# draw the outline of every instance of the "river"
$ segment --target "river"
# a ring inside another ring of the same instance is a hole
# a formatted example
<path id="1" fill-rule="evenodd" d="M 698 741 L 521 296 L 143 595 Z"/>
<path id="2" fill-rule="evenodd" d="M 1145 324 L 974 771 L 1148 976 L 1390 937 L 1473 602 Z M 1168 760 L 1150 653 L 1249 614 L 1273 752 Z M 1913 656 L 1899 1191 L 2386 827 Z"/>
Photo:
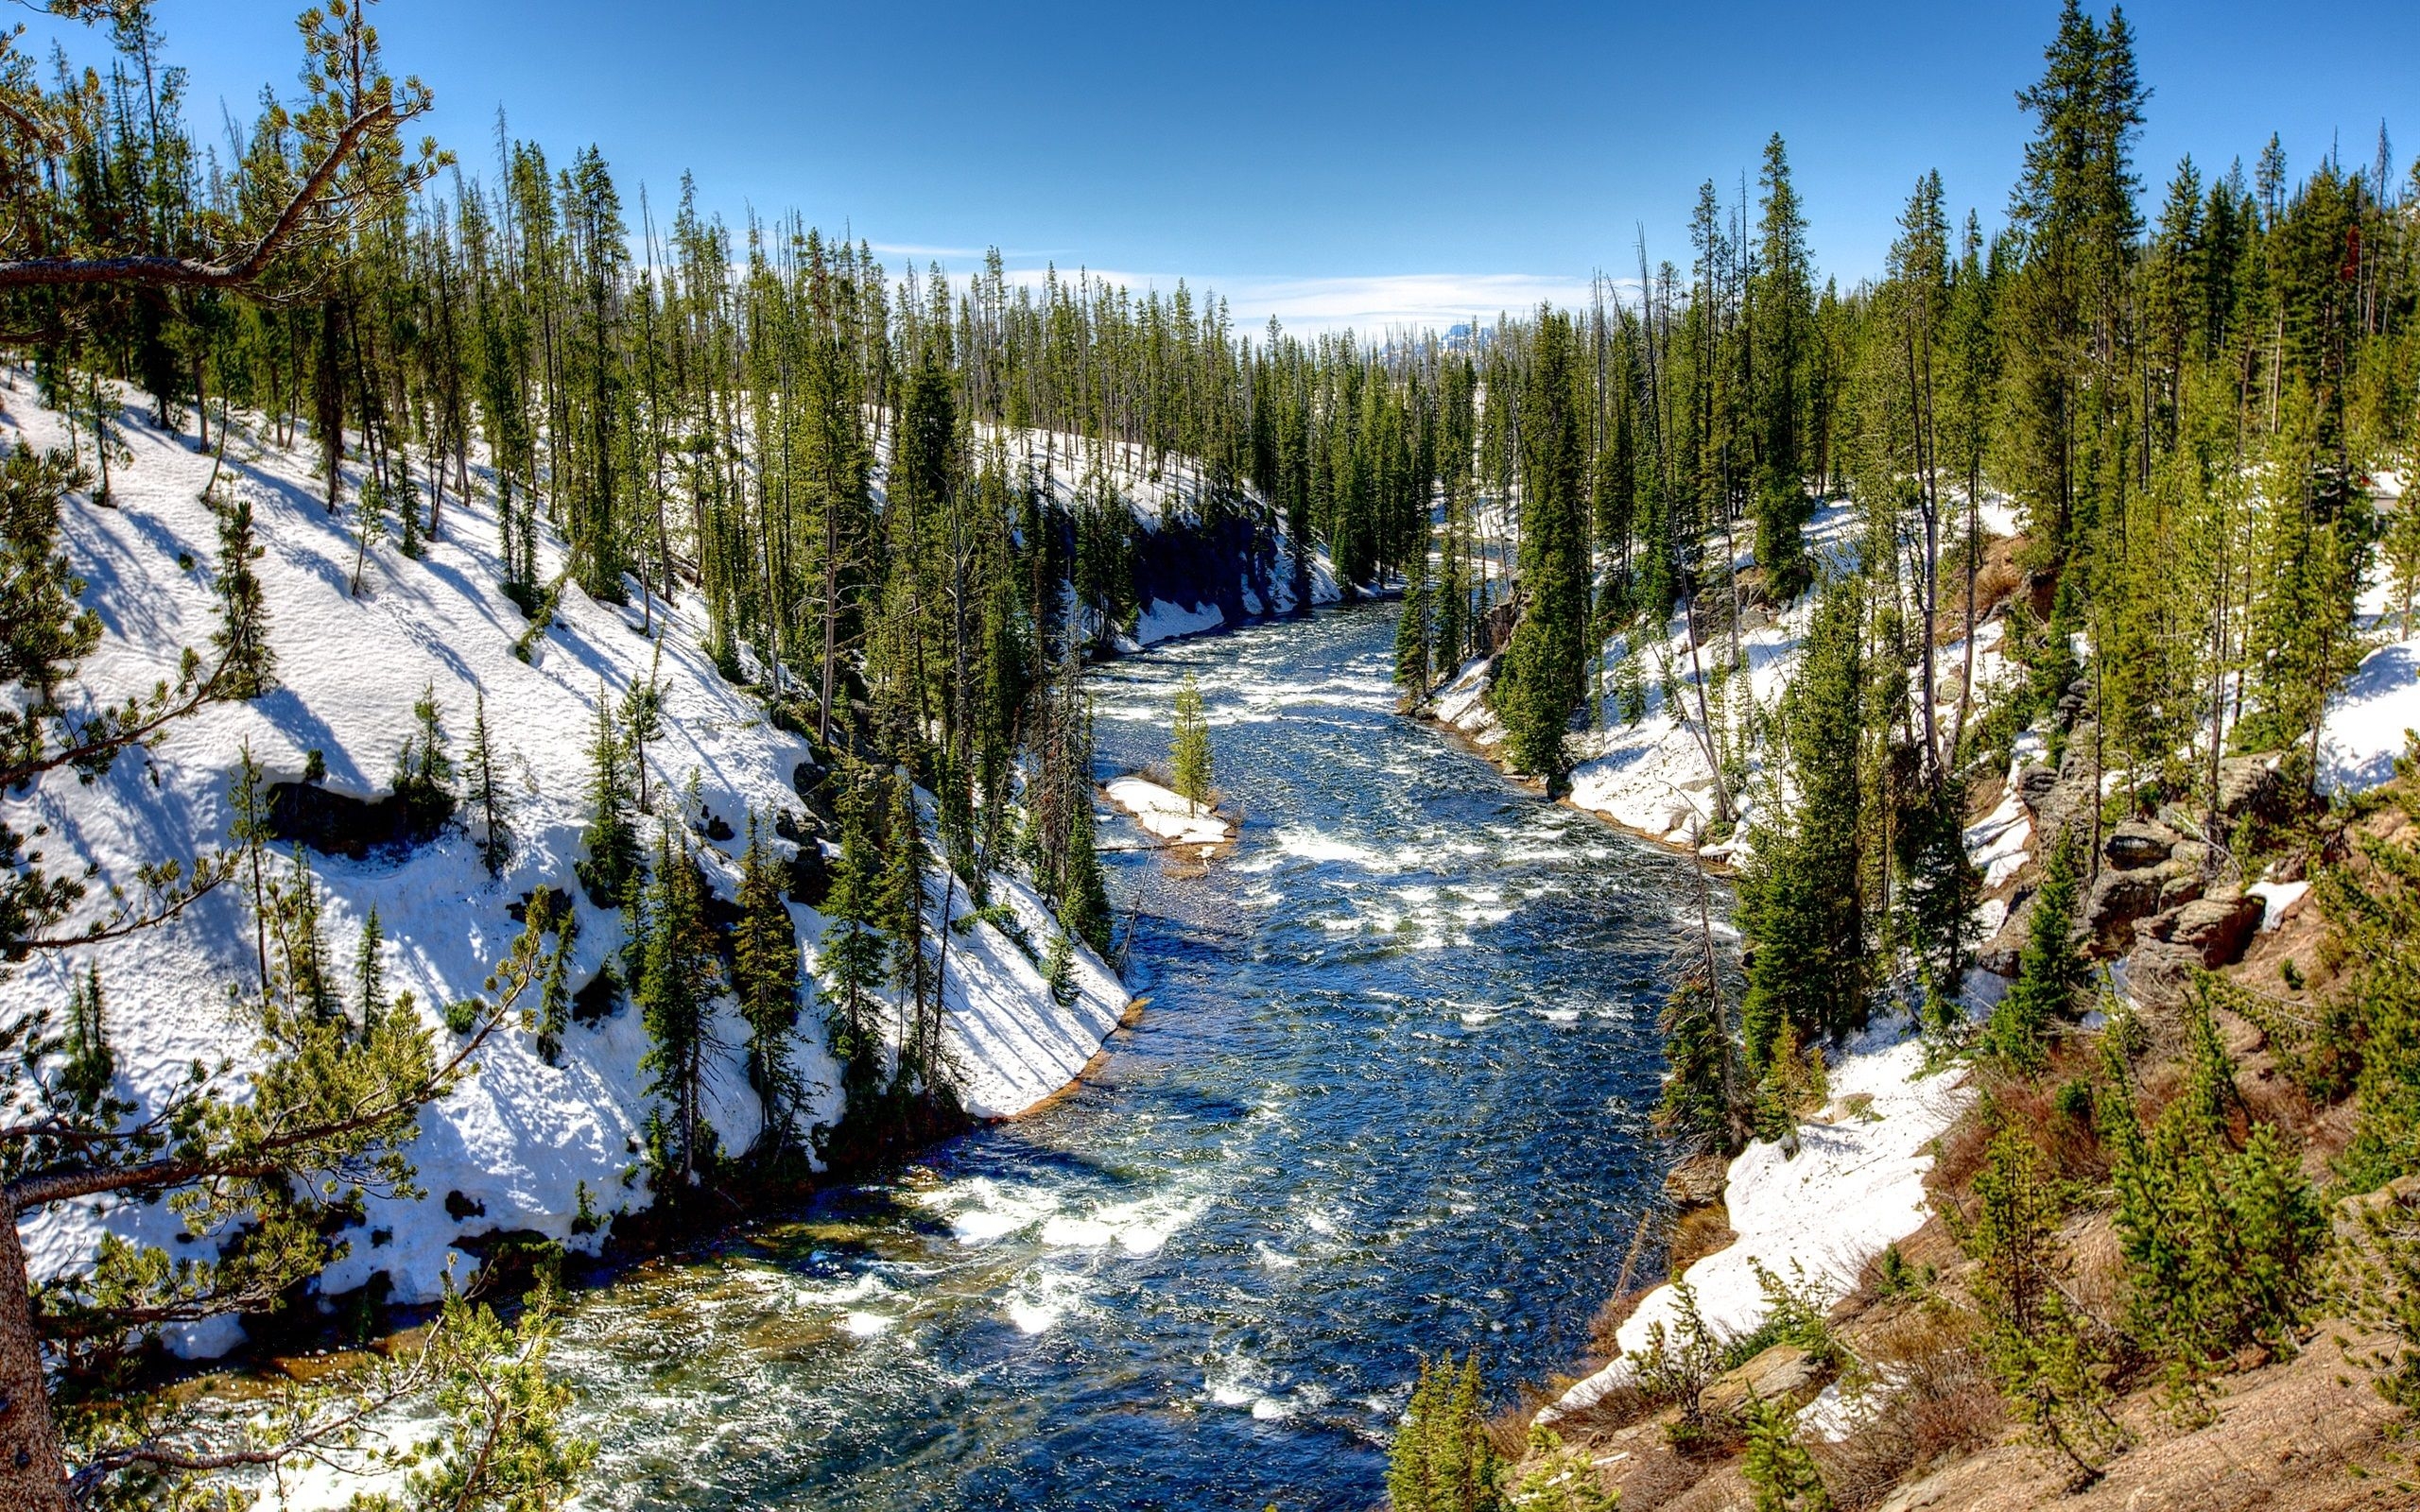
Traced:
<path id="1" fill-rule="evenodd" d="M 1423 1349 L 1476 1348 L 1496 1386 L 1567 1366 L 1585 1346 L 1586 1317 L 1612 1287 L 1659 1171 L 1647 1120 L 1661 1072 L 1654 1015 L 1694 897 L 1686 864 L 1524 792 L 1436 730 L 1395 716 L 1389 679 L 1395 610 L 1376 605 L 1171 645 L 1097 672 L 1098 768 L 1104 777 L 1164 758 L 1175 686 L 1190 671 L 1209 702 L 1218 783 L 1244 822 L 1234 853 L 1205 866 L 1172 864 L 1119 816 L 1103 819 L 1115 900 L 1132 914 L 1129 983 L 1150 1003 L 1084 1085 L 1027 1118 L 948 1141 L 888 1182 L 836 1191 L 709 1256 L 653 1263 L 571 1302 L 559 1362 L 582 1395 L 579 1425 L 603 1444 L 588 1503 L 608 1508 L 1369 1508 L 1382 1500 L 1385 1446 Z"/>

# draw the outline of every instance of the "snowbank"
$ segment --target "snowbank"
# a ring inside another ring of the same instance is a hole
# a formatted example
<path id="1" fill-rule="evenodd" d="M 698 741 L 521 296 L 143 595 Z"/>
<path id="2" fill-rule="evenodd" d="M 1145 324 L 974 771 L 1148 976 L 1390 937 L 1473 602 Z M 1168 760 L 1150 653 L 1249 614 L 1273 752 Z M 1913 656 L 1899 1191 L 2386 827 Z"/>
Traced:
<path id="1" fill-rule="evenodd" d="M 1129 775 L 1111 781 L 1104 789 L 1112 801 L 1131 815 L 1150 833 L 1181 845 L 1199 845 L 1206 849 L 1234 838 L 1233 827 L 1213 810 L 1196 805 L 1172 790 L 1139 776 Z"/>
<path id="2" fill-rule="evenodd" d="M 297 782 L 315 754 L 331 793 L 364 799 L 384 793 L 424 686 L 432 688 L 458 759 L 467 750 L 475 690 L 482 690 L 514 816 L 515 852 L 501 879 L 488 878 L 469 834 L 458 828 L 401 856 L 314 857 L 329 946 L 349 966 L 363 918 L 378 912 L 389 991 L 411 991 L 435 1027 L 438 1005 L 475 994 L 520 928 L 509 912 L 540 885 L 572 889 L 580 914 L 573 983 L 588 981 L 624 943 L 619 913 L 593 908 L 574 885 L 596 700 L 645 683 L 659 651 L 666 729 L 646 753 L 656 809 L 689 824 L 717 890 L 733 894 L 748 818 L 797 807 L 794 775 L 807 746 L 772 727 L 752 695 L 722 680 L 702 649 L 703 610 L 697 602 L 603 605 L 566 585 L 554 625 L 522 662 L 512 652 L 527 621 L 497 589 L 496 521 L 486 504 L 446 498 L 440 536 L 417 562 L 377 546 L 354 597 L 354 539 L 319 496 L 312 455 L 266 448 L 239 423 L 222 480 L 252 500 L 279 687 L 255 702 L 213 707 L 181 723 L 156 751 L 130 753 L 91 787 L 56 780 L 1 799 L 20 830 L 47 824 L 52 857 L 91 863 L 95 896 L 134 884 L 137 865 L 225 845 L 238 749 L 247 743 L 270 782 Z M 375 1198 L 321 1288 L 342 1292 L 385 1272 L 401 1301 L 430 1300 L 459 1244 L 484 1232 L 527 1229 L 590 1250 L 604 1235 L 572 1232 L 583 1195 L 605 1217 L 647 1201 L 641 1134 L 653 1102 L 639 1065 L 648 1036 L 629 1006 L 566 1032 L 560 1065 L 547 1065 L 527 1033 L 499 1034 L 467 1086 L 424 1112 L 411 1158 L 424 1198 Z M 62 510 L 65 547 L 105 631 L 81 678 L 95 696 L 124 697 L 173 674 L 180 647 L 209 647 L 216 521 L 199 500 L 212 461 L 130 408 L 117 417 L 131 460 L 112 467 L 116 508 L 72 498 Z M 121 1095 L 154 1103 L 193 1061 L 251 1052 L 227 1005 L 229 988 L 257 981 L 251 929 L 235 887 L 222 888 L 173 922 L 87 952 L 35 957 L 0 984 L 0 1017 L 65 1000 L 68 975 L 96 962 L 106 991 Z M 977 1116 L 1009 1116 L 1059 1091 L 1094 1055 L 1128 1002 L 1115 972 L 1079 947 L 1072 1005 L 1055 1004 L 1038 964 L 987 922 L 949 936 L 943 975 L 949 1052 Z M 26 1243 L 38 1278 L 87 1262 L 103 1229 L 169 1246 L 177 1227 L 164 1205 L 93 1203 L 47 1211 L 26 1225 Z M 763 1120 L 741 1057 L 744 1032 L 728 1000 L 717 1006 L 707 1115 L 727 1148 L 748 1146 Z M 809 1125 L 839 1115 L 838 1078 L 811 1005 L 796 1032 Z M 67 445 L 62 421 L 36 404 L 21 373 L 0 392 L 0 444 Z M 994 887 L 1035 939 L 1050 932 L 1048 909 L 1022 882 L 1000 876 Z M 233 1347 L 239 1331 L 227 1319 L 171 1343 L 197 1354 Z M 814 950 L 823 920 L 791 904 L 804 946 Z M 561 544 L 541 542 L 541 575 L 562 568 Z M 683 813 L 678 795 L 694 779 L 700 808 Z M 288 847 L 276 846 L 275 872 L 289 875 Z"/>
<path id="3" fill-rule="evenodd" d="M 1919 1228 L 1927 1215 L 1923 1178 L 1931 1164 L 1930 1143 L 1953 1123 L 1971 1099 L 1954 1070 L 1926 1076 L 1922 1042 L 1905 1035 L 1895 1039 L 1880 1037 L 1842 1057 L 1830 1071 L 1831 1102 L 1822 1122 L 1802 1125 L 1795 1159 L 1774 1143 L 1754 1143 L 1730 1164 L 1726 1201 L 1737 1242 L 1689 1266 L 1681 1279 L 1694 1288 L 1702 1316 L 1717 1333 L 1742 1333 L 1756 1325 L 1766 1307 L 1752 1262 L 1796 1284 L 1793 1263 L 1827 1305 L 1849 1292 L 1867 1259 Z M 1649 1293 L 1616 1333 L 1624 1352 L 1645 1349 L 1653 1325 L 1674 1326 L 1680 1297 L 1668 1282 Z M 1630 1376 L 1633 1366 L 1625 1356 L 1572 1386 L 1538 1418 L 1542 1423 L 1591 1405 Z"/>
<path id="4" fill-rule="evenodd" d="M 2381 785 L 2394 778 L 2394 761 L 2403 754 L 2409 733 L 2420 730 L 2420 639 L 2389 644 L 2371 652 L 2329 703 L 2322 730 L 2318 781 L 2323 792 L 2353 794 Z"/>
<path id="5" fill-rule="evenodd" d="M 1815 594 L 1804 595 L 1772 622 L 1739 632 L 1736 665 L 1732 637 L 1713 627 L 1709 610 L 1721 592 L 1718 585 L 1702 600 L 1699 629 L 1703 640 L 1693 648 L 1687 617 L 1675 613 L 1662 637 L 1633 647 L 1616 637 L 1592 673 L 1598 719 L 1573 736 L 1569 801 L 1630 830 L 1679 846 L 1698 845 L 1716 811 L 1715 786 L 1700 733 L 1695 679 L 1702 673 L 1707 683 L 1706 711 L 1726 751 L 1737 746 L 1751 708 L 1772 709 L 1794 677 L 1815 609 Z M 1477 659 L 1431 698 L 1430 713 L 1487 747 L 1501 745 L 1506 732 L 1486 701 L 1493 672 L 1487 659 Z M 1854 565 L 1862 523 L 1853 506 L 1839 501 L 1821 507 L 1805 530 L 1807 548 L 1820 563 L 1836 570 Z M 1729 797 L 1738 824 L 1732 839 L 1707 849 L 1707 854 L 1737 858 L 1745 852 L 1748 832 L 1776 796 L 1762 748 L 1746 752 L 1747 780 Z M 1942 646 L 1936 654 L 1938 708 L 1945 744 L 1954 718 L 1967 647 L 1962 640 Z M 1987 621 L 1974 637 L 1974 677 L 1979 696 L 2006 675 L 2001 625 Z M 1644 685 L 1639 717 L 1626 720 L 1610 671 L 1626 654 L 1637 657 Z M 1984 527 L 1994 531 L 2012 523 L 2003 506 L 1982 510 Z M 1753 563 L 1743 541 L 1738 561 L 1743 571 Z M 1668 706 L 1667 692 L 1678 694 L 1682 707 Z"/>

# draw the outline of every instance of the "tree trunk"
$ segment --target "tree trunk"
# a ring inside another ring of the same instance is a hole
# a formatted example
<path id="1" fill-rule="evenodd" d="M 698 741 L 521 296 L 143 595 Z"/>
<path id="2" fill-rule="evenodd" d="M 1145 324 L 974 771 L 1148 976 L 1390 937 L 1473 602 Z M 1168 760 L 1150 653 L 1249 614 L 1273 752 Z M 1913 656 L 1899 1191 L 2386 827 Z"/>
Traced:
<path id="1" fill-rule="evenodd" d="M 68 1512 L 61 1448 L 47 1397 L 39 1342 L 31 1321 L 28 1271 L 13 1210 L 0 1215 L 0 1505 L 25 1512 Z"/>

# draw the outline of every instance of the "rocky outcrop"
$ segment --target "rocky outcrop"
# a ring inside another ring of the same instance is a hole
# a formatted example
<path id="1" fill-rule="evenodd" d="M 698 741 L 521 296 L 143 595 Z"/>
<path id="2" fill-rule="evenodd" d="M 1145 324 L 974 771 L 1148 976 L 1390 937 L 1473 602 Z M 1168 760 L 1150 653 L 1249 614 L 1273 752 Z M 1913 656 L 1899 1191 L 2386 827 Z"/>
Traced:
<path id="1" fill-rule="evenodd" d="M 1811 1399 L 1831 1374 L 1824 1359 L 1798 1346 L 1785 1343 L 1769 1347 L 1740 1366 L 1718 1376 L 1703 1389 L 1700 1406 L 1709 1414 L 1731 1418 L 1741 1413 L 1751 1400 L 1797 1406 Z"/>
<path id="2" fill-rule="evenodd" d="M 2107 867 L 2117 871 L 2134 871 L 2155 867 L 2169 860 L 2183 842 L 2182 834 L 2165 825 L 2153 821 L 2132 819 L 2119 824 L 2104 838 L 2102 852 Z"/>
<path id="3" fill-rule="evenodd" d="M 1719 1153 L 1705 1152 L 1682 1160 L 1667 1174 L 1664 1183 L 1664 1195 L 1678 1209 L 1686 1210 L 1706 1207 L 1722 1200 L 1728 1171 L 1728 1161 Z"/>
<path id="4" fill-rule="evenodd" d="M 2136 933 L 2142 937 L 2128 959 L 2127 984 L 2130 996 L 2148 1008 L 2176 1008 L 2187 1001 L 2197 974 L 2239 961 L 2261 922 L 2265 904 L 2231 886 L 2180 904 L 2143 920 Z"/>

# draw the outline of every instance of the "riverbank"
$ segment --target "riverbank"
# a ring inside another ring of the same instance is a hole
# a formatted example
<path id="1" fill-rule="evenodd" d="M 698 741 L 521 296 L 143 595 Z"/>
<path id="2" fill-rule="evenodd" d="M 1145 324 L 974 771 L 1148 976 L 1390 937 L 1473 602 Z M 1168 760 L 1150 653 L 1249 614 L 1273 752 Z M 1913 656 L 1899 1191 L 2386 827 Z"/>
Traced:
<path id="1" fill-rule="evenodd" d="M 209 563 L 221 525 L 204 491 L 249 502 L 275 685 L 252 701 L 207 705 L 89 785 L 50 784 L 12 822 L 91 862 L 91 894 L 146 897 L 145 866 L 226 846 L 242 762 L 255 762 L 272 832 L 260 849 L 268 879 L 309 888 L 326 957 L 343 962 L 338 996 L 360 993 L 357 944 L 376 919 L 375 990 L 416 1002 L 441 1047 L 453 1041 L 441 1008 L 476 996 L 542 888 L 562 896 L 578 925 L 562 936 L 568 1022 L 547 1035 L 510 1023 L 483 1046 L 478 1074 L 422 1113 L 408 1155 L 420 1193 L 369 1194 L 314 1299 L 331 1318 L 375 1296 L 405 1309 L 430 1303 L 496 1249 L 552 1244 L 577 1260 L 604 1258 L 617 1225 L 650 1248 L 648 1036 L 621 981 L 626 916 L 575 881 L 589 816 L 590 752 L 599 718 L 646 695 L 661 720 L 624 774 L 647 794 L 639 848 L 664 837 L 693 854 L 717 907 L 731 908 L 751 824 L 787 885 L 787 907 L 805 962 L 821 945 L 823 891 L 837 849 L 817 749 L 769 714 L 749 681 L 764 675 L 746 644 L 717 665 L 704 604 L 692 593 L 666 599 L 627 581 L 628 602 L 592 600 L 567 574 L 564 545 L 541 529 L 532 576 L 556 587 L 538 619 L 507 594 L 493 502 L 447 496 L 441 529 L 407 556 L 389 542 L 365 547 L 325 503 L 318 458 L 237 413 L 217 456 L 133 407 L 114 408 L 111 507 L 75 500 L 61 513 L 63 548 L 105 632 L 82 673 L 101 699 L 175 679 L 182 647 L 209 645 L 219 610 Z M 1133 999 L 1112 969 L 1079 942 L 1060 981 L 1048 980 L 1038 946 L 1057 931 L 1052 910 L 1016 875 L 994 873 L 984 911 L 936 869 L 925 881 L 929 927 L 948 944 L 937 985 L 960 1111 L 976 1122 L 1013 1117 L 1056 1096 L 1091 1065 Z M 169 921 L 72 953 L 41 953 L 0 981 L 0 1019 L 57 1006 L 86 972 L 99 972 L 116 1065 L 113 1091 L 140 1108 L 161 1106 L 195 1063 L 250 1063 L 253 1037 L 223 1008 L 231 983 L 253 990 L 275 959 L 255 945 L 250 888 L 212 891 Z M 483 717 L 499 805 L 416 835 L 377 832 L 398 752 L 423 737 L 422 701 L 458 765 Z M 95 1201 L 57 1205 L 24 1225 L 37 1280 L 86 1265 L 104 1233 L 193 1254 L 165 1206 Z M 724 1155 L 749 1150 L 767 1125 L 735 1003 L 723 996 L 710 1009 L 701 1075 L 703 1125 Z M 799 1085 L 793 1137 L 840 1124 L 845 1112 L 811 984 L 788 1048 Z M 16 370 L 7 372 L 0 442 L 66 448 L 77 437 Z M 243 1346 L 244 1325 L 225 1315 L 165 1331 L 172 1353 L 202 1359 Z M 1199 506 L 1200 480 L 1177 469 L 1141 502 L 1152 524 L 1182 524 Z M 1291 610 L 1290 585 L 1255 581 L 1247 563 L 1220 592 L 1251 610 Z M 1148 640 L 1201 627 L 1147 599 L 1136 630 Z M 1206 570 L 1188 557 L 1189 572 L 1155 563 L 1152 583 L 1171 593 Z M 1336 597 L 1332 576 L 1314 563 L 1313 599 Z M 347 463 L 348 498 L 364 479 Z"/>

